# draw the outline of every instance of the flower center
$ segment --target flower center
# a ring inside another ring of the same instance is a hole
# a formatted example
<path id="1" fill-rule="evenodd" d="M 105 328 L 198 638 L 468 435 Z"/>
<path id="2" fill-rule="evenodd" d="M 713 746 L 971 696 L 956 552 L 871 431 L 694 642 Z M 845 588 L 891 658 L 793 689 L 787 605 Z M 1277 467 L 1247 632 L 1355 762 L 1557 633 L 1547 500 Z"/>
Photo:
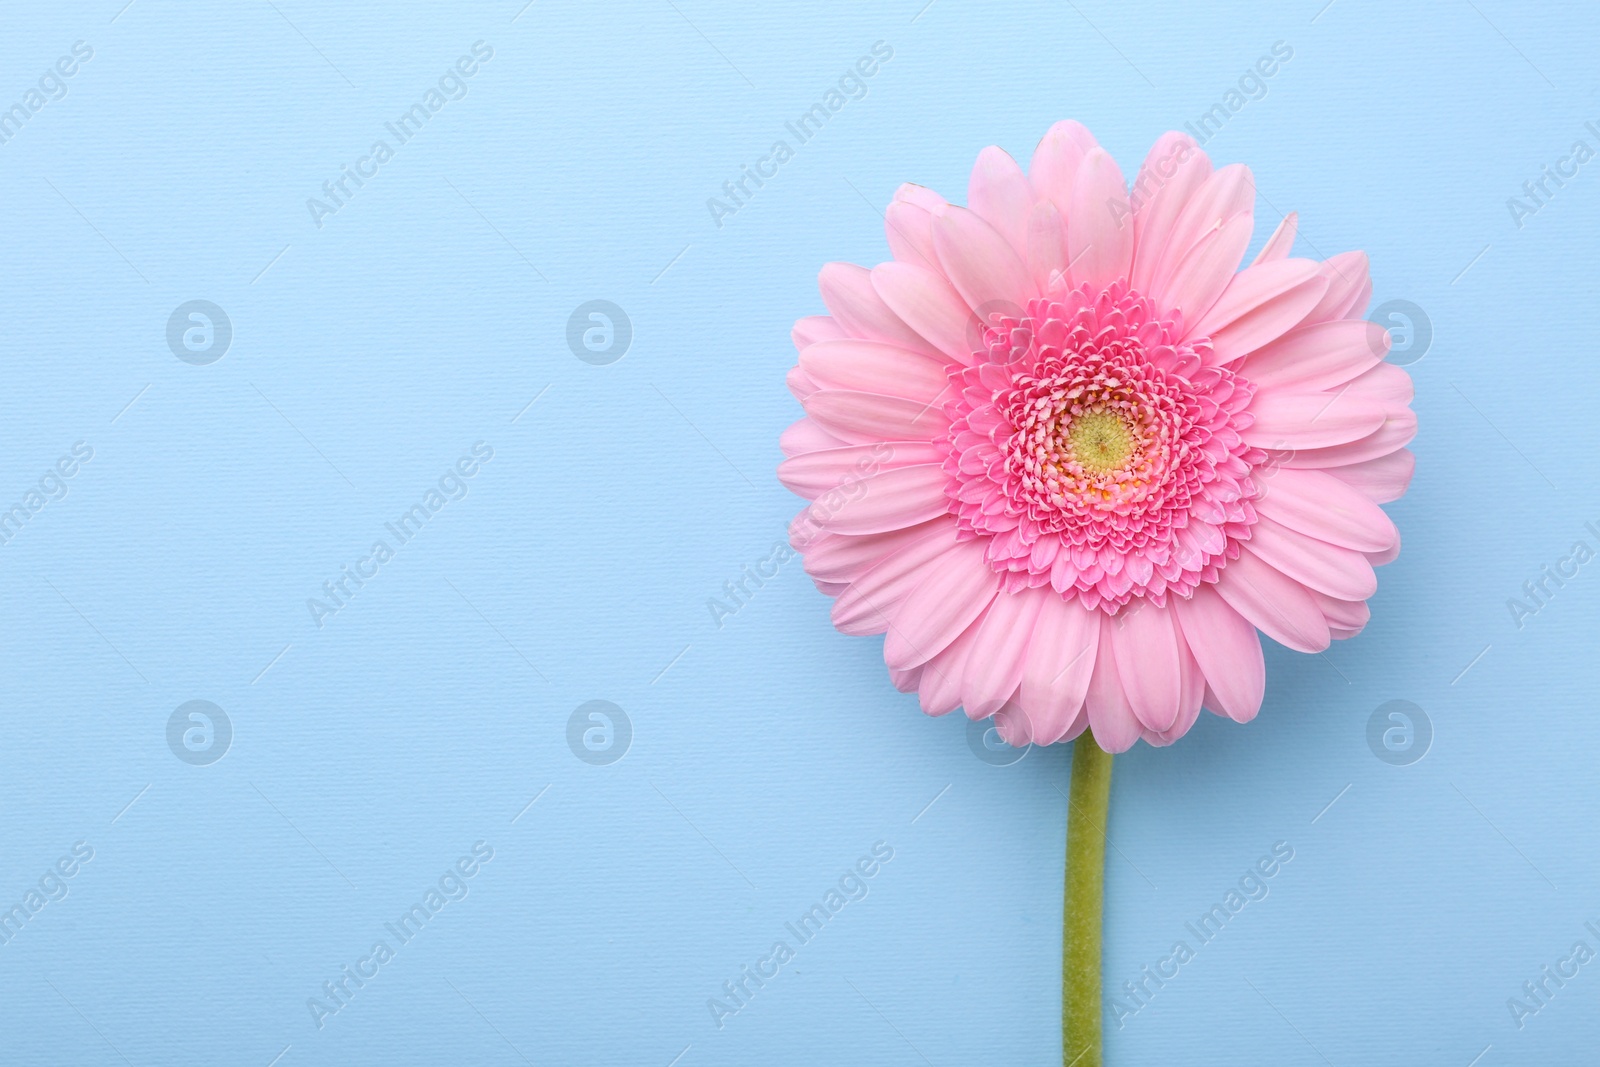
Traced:
<path id="1" fill-rule="evenodd" d="M 1073 458 L 1087 471 L 1101 473 L 1117 469 L 1125 465 L 1135 448 L 1136 438 L 1126 421 L 1118 415 L 1108 411 L 1088 411 L 1074 418 L 1067 429 L 1066 438 Z"/>

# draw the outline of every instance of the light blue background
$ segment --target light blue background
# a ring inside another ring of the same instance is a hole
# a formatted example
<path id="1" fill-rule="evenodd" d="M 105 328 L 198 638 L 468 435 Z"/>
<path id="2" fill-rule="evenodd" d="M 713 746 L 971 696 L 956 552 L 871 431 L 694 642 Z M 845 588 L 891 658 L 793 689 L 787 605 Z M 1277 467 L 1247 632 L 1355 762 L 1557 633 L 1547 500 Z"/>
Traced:
<path id="1" fill-rule="evenodd" d="M 1108 1063 L 1491 1064 L 1565 1063 L 1593 1055 L 1600 963 L 1590 964 L 1519 1031 L 1505 1003 L 1600 920 L 1595 633 L 1600 577 L 1585 569 L 1519 630 L 1505 603 L 1600 519 L 1595 404 L 1600 163 L 1591 163 L 1519 230 L 1505 204 L 1600 118 L 1594 18 L 1578 5 L 1354 0 L 1145 6 L 908 0 L 851 7 L 670 0 L 429 5 L 106 0 L 8 9 L 0 39 L 0 102 L 11 103 L 79 39 L 95 56 L 0 152 L 5 217 L 0 502 L 9 508 L 79 439 L 95 456 L 1 551 L 0 901 L 9 908 L 79 839 L 95 856 L 0 953 L 5 1063 L 252 1064 L 1038 1064 L 1058 1056 L 1060 887 L 1070 749 L 1035 751 L 1008 768 L 976 759 L 960 717 L 930 721 L 887 683 L 879 641 L 840 637 L 796 562 L 717 629 L 706 602 L 779 541 L 799 503 L 774 480 L 778 434 L 799 412 L 783 385 L 792 319 L 822 310 L 814 278 L 824 261 L 886 259 L 879 209 L 905 179 L 963 200 L 972 158 L 991 142 L 1024 159 L 1052 121 L 1081 119 L 1132 173 L 1157 134 L 1199 117 L 1280 39 L 1295 55 L 1205 148 L 1256 170 L 1259 242 L 1286 210 L 1301 211 L 1300 255 L 1370 252 L 1376 297 L 1423 307 L 1436 335 L 1416 375 L 1417 477 L 1393 512 L 1407 547 L 1382 576 L 1366 633 L 1315 658 L 1269 648 L 1267 703 L 1248 728 L 1206 716 L 1178 746 L 1119 757 L 1113 793 L 1105 969 L 1109 993 L 1157 959 L 1278 840 L 1296 858 L 1137 1015 L 1107 1032 Z M 495 859 L 319 1031 L 305 1004 L 478 839 Z M 720 1031 L 707 1003 L 880 839 L 895 850 L 869 887 Z M 735 216 L 714 227 L 705 203 L 880 39 L 894 59 Z M 321 630 L 305 605 L 478 440 L 495 458 Z M 320 230 L 304 206 L 479 39 L 495 57 Z M 164 739 L 168 716 L 189 699 L 214 700 L 233 722 L 232 749 L 210 767 L 180 763 Z M 1391 698 L 1421 705 L 1436 734 L 1420 763 L 1390 767 L 1367 748 L 1367 717 Z M 635 337 L 619 363 L 593 367 L 567 349 L 567 316 L 591 298 L 624 307 Z M 167 350 L 167 316 L 193 298 L 225 308 L 235 337 L 221 361 L 193 367 Z M 621 762 L 592 767 L 568 749 L 567 718 L 591 698 L 625 708 L 635 735 Z"/>

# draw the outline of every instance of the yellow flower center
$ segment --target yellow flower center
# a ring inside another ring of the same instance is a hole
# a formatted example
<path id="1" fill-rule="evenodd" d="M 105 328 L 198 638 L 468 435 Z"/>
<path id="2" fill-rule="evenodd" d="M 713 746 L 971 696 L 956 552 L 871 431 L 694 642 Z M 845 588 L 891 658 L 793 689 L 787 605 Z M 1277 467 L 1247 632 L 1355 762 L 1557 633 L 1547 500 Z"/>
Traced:
<path id="1" fill-rule="evenodd" d="M 1088 472 L 1100 473 L 1115 470 L 1126 464 L 1136 447 L 1136 438 L 1126 421 L 1115 413 L 1104 411 L 1090 411 L 1073 418 L 1067 432 L 1067 439 L 1074 457 Z"/>

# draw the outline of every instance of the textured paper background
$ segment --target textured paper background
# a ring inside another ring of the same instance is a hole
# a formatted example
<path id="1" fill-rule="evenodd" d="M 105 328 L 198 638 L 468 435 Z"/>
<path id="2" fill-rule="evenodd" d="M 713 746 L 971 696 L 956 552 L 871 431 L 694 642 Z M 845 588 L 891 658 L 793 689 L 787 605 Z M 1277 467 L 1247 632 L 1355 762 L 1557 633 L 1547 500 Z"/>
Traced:
<path id="1" fill-rule="evenodd" d="M 1597 926 L 1595 645 L 1600 563 L 1581 567 L 1519 626 L 1506 602 L 1583 542 L 1600 551 L 1594 340 L 1600 162 L 1590 162 L 1518 220 L 1506 201 L 1596 136 L 1595 19 L 1578 5 L 1461 3 L 987 4 L 756 5 L 682 1 L 432 4 L 111 1 L 11 7 L 0 32 L 0 104 L 20 102 L 79 40 L 94 52 L 0 147 L 6 220 L 0 506 L 19 504 L 81 440 L 94 454 L 0 549 L 3 609 L 0 907 L 19 903 L 80 840 L 94 855 L 0 949 L 8 1064 L 1024 1064 L 1056 1058 L 1060 888 L 1068 750 L 1034 751 L 1010 767 L 980 760 L 959 717 L 929 721 L 887 683 L 878 641 L 842 638 L 795 561 L 717 627 L 707 601 L 771 554 L 799 503 L 774 481 L 778 434 L 799 412 L 783 385 L 792 319 L 821 310 L 814 275 L 824 261 L 885 258 L 880 209 L 905 179 L 963 201 L 972 158 L 991 142 L 1024 159 L 1053 120 L 1083 120 L 1131 174 L 1158 133 L 1200 119 L 1279 41 L 1294 53 L 1204 146 L 1216 161 L 1249 163 L 1259 180 L 1258 243 L 1287 209 L 1301 211 L 1300 256 L 1367 249 L 1379 303 L 1409 301 L 1433 333 L 1413 364 L 1422 429 L 1413 491 L 1391 509 L 1406 538 L 1361 637 L 1310 658 L 1270 647 L 1266 707 L 1248 728 L 1207 717 L 1176 747 L 1117 760 L 1108 871 L 1107 994 L 1188 941 L 1196 956 L 1107 1041 L 1109 1063 L 1496 1064 L 1579 1062 L 1593 1053 L 1600 961 L 1584 967 L 1518 1030 L 1506 1003 Z M 707 1007 L 880 841 L 894 857 L 720 1029 Z M 1391 766 L 1368 747 L 1368 718 L 1391 699 L 1420 707 L 1434 736 L 1420 762 Z M 623 308 L 633 335 L 621 360 L 596 366 L 568 347 L 568 317 L 591 299 Z M 223 708 L 233 734 L 223 759 L 195 766 L 168 747 L 168 720 L 191 699 Z M 193 299 L 221 307 L 233 333 L 221 359 L 194 365 L 168 348 L 168 316 Z M 614 702 L 632 729 L 624 758 L 598 766 L 569 744 L 569 718 L 589 700 Z M 1208 945 L 1185 931 L 1279 841 L 1295 855 Z M 805 145 L 785 130 L 878 42 L 894 54 Z M 385 930 L 481 840 L 494 854 L 405 945 Z M 494 453 L 406 545 L 384 532 L 481 441 Z M 386 130 L 481 41 L 493 52 L 405 145 Z M 395 554 L 319 629 L 305 603 L 383 538 Z M 306 1003 L 382 938 L 394 954 L 319 1030 Z M 795 154 L 719 228 L 706 204 L 781 138 Z M 370 174 L 317 226 L 305 202 L 357 164 Z"/>

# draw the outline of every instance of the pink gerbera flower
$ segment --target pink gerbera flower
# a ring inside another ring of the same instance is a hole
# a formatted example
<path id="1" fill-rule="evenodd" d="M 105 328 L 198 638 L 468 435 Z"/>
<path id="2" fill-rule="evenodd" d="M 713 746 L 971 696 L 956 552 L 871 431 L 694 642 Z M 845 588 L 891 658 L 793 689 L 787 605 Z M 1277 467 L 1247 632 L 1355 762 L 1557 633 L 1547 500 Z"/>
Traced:
<path id="1" fill-rule="evenodd" d="M 1250 266 L 1238 269 L 1252 234 L 1254 179 L 1240 164 L 1215 169 L 1189 136 L 1169 132 L 1154 145 L 1130 192 L 1116 163 L 1077 122 L 1059 122 L 1040 143 L 1027 174 L 998 147 L 980 153 L 963 209 L 918 186 L 903 185 L 885 214 L 893 261 L 871 268 L 829 263 L 819 281 L 830 315 L 800 319 L 792 333 L 801 356 L 788 382 L 807 413 L 783 435 L 782 482 L 810 501 L 790 533 L 819 589 L 835 598 L 833 623 L 846 634 L 882 634 L 890 678 L 936 716 L 962 706 L 973 719 L 992 715 L 1010 744 L 1068 741 L 1088 728 L 1101 749 L 1120 753 L 1139 740 L 1168 745 L 1192 727 L 1202 707 L 1243 723 L 1257 714 L 1265 687 L 1260 632 L 1297 651 L 1316 652 L 1365 626 L 1375 567 L 1398 554 L 1399 533 L 1378 505 L 1402 495 L 1413 471 L 1410 376 L 1384 360 L 1388 333 L 1362 318 L 1371 293 L 1365 254 L 1351 251 L 1322 262 L 1289 257 L 1296 217 L 1289 214 Z"/>

